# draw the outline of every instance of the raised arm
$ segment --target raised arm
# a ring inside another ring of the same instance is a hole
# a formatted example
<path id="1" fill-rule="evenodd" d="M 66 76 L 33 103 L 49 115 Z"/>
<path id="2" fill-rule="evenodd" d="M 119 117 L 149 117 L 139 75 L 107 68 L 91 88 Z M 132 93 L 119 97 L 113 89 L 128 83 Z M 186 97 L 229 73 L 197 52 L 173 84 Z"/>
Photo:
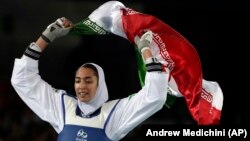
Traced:
<path id="1" fill-rule="evenodd" d="M 110 121 L 107 125 L 106 132 L 109 137 L 114 140 L 119 140 L 141 123 L 158 111 L 162 108 L 166 100 L 166 96 L 168 85 L 169 70 L 163 67 L 163 65 L 152 55 L 150 47 L 151 42 L 153 37 L 153 33 L 151 31 L 147 31 L 142 37 L 135 37 L 135 42 L 137 46 L 143 57 L 147 72 L 146 73 L 145 84 L 143 88 L 139 92 L 128 97 L 120 100 L 111 117 Z"/>
<path id="2" fill-rule="evenodd" d="M 69 20 L 64 17 L 57 19 L 54 23 L 50 24 L 42 34 L 40 38 L 36 41 L 36 43 L 41 50 L 42 51 L 47 47 L 48 43 L 49 43 L 62 36 L 65 36 L 70 30 L 73 26 L 73 23 Z"/>
<path id="3" fill-rule="evenodd" d="M 58 110 L 60 110 L 60 98 L 61 100 L 60 94 L 65 92 L 62 90 L 56 90 L 52 87 L 40 77 L 38 67 L 38 61 L 40 56 L 42 52 L 48 45 L 51 42 L 56 38 L 62 36 L 66 35 L 69 31 L 72 25 L 68 20 L 64 18 L 60 18 L 48 26 L 36 42 L 32 42 L 29 46 L 25 51 L 23 56 L 19 59 L 15 59 L 15 61 L 11 79 L 12 86 L 13 86 L 17 93 L 21 98 L 41 119 L 50 123 L 51 123 L 58 133 L 60 129 L 61 123 L 60 116 Z"/>

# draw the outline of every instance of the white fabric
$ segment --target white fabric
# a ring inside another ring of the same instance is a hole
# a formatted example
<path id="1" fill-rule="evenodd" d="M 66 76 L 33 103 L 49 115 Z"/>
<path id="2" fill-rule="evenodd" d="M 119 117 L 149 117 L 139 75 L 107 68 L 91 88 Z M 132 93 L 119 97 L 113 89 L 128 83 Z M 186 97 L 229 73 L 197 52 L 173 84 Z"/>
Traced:
<path id="1" fill-rule="evenodd" d="M 91 114 L 103 105 L 108 99 L 108 92 L 105 80 L 104 73 L 103 69 L 98 65 L 93 63 L 85 63 L 87 64 L 91 64 L 95 66 L 97 68 L 98 72 L 99 79 L 98 83 L 98 87 L 96 93 L 96 94 L 93 99 L 89 102 L 88 103 L 82 102 L 79 99 L 78 102 L 79 108 L 80 108 L 84 115 L 85 116 Z M 86 64 L 81 65 L 83 66 Z"/>
<path id="2" fill-rule="evenodd" d="M 114 34 L 122 37 L 126 39 L 127 39 L 127 37 L 123 29 L 122 21 L 121 17 L 122 13 L 121 13 L 120 9 L 125 8 L 126 8 L 121 2 L 117 1 L 108 1 L 99 7 L 95 10 L 88 16 L 91 21 L 93 21 L 97 24 L 102 27 L 106 30 Z"/>
<path id="3" fill-rule="evenodd" d="M 63 97 L 64 101 L 65 113 L 65 124 L 70 125 L 85 126 L 94 128 L 98 128 L 103 129 L 106 121 L 107 120 L 110 113 L 113 108 L 118 101 L 119 100 L 113 100 L 103 104 L 101 109 L 100 110 L 100 114 L 95 116 L 92 118 L 83 118 L 79 116 L 73 116 L 71 115 L 75 115 L 75 105 L 77 104 L 77 100 L 76 99 L 71 97 L 72 96 L 64 95 Z"/>
<path id="4" fill-rule="evenodd" d="M 28 57 L 23 57 L 23 58 L 15 60 L 11 81 L 12 84 L 17 93 L 26 104 L 43 120 L 49 122 L 58 133 L 62 130 L 64 125 L 63 118 L 62 101 L 61 96 L 67 92 L 63 90 L 57 90 L 55 89 L 41 78 L 39 74 L 38 67 L 38 61 L 32 59 Z M 106 127 L 105 131 L 108 137 L 113 140 L 119 140 L 128 134 L 129 132 L 146 119 L 162 108 L 166 100 L 166 96 L 168 81 L 169 73 L 147 72 L 145 80 L 145 86 L 138 92 L 132 96 L 121 99 L 114 111 L 111 117 L 109 122 Z"/>
<path id="5" fill-rule="evenodd" d="M 29 47 L 34 50 L 40 52 L 42 52 L 41 48 L 38 46 L 33 42 L 32 42 Z"/>
<path id="6" fill-rule="evenodd" d="M 223 93 L 220 86 L 219 85 L 216 81 L 212 81 L 204 80 L 203 78 L 202 82 L 202 86 L 204 90 L 208 92 L 208 93 L 212 95 L 213 100 L 212 101 L 212 106 L 219 110 L 222 110 L 223 104 L 224 103 L 220 101 L 223 101 L 224 97 L 223 98 Z"/>

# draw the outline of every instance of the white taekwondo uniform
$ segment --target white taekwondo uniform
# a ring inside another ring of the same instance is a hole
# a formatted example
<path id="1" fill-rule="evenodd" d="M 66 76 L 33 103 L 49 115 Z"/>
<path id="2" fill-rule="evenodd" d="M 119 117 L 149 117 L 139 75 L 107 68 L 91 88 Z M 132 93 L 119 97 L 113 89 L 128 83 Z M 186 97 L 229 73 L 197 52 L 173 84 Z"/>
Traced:
<path id="1" fill-rule="evenodd" d="M 79 102 L 76 97 L 70 95 L 64 90 L 54 88 L 40 77 L 38 67 L 39 61 L 24 55 L 21 59 L 15 59 L 15 61 L 11 81 L 14 88 L 23 101 L 43 120 L 50 123 L 59 135 L 57 140 L 64 141 L 78 141 L 82 140 L 91 141 L 97 139 L 98 141 L 103 140 L 120 140 L 141 123 L 162 108 L 166 100 L 169 73 L 163 72 L 146 72 L 145 85 L 141 90 L 134 94 L 119 100 L 114 100 L 107 102 L 108 96 L 98 96 L 104 98 L 98 102 L 93 102 L 93 105 L 89 105 Z M 106 83 L 103 87 L 98 90 L 106 89 Z M 73 125 L 75 129 L 68 127 Z M 102 79 L 105 83 L 104 74 Z M 98 72 L 100 75 L 100 66 Z M 98 97 L 97 99 L 94 101 L 98 101 Z"/>

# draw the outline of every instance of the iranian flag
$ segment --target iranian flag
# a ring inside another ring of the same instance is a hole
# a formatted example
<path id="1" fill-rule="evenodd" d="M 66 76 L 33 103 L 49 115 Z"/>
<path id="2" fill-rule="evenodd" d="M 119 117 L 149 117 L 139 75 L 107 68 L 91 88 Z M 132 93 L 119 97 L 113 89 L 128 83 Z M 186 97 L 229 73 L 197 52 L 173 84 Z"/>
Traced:
<path id="1" fill-rule="evenodd" d="M 120 1 L 110 1 L 105 3 L 92 12 L 88 17 L 75 25 L 71 32 L 72 34 L 81 35 L 86 35 L 90 34 L 103 35 L 113 34 L 125 38 L 134 45 L 134 37 L 137 35 L 141 35 L 144 30 L 151 30 L 153 33 L 153 40 L 150 45 L 153 55 L 158 58 L 161 63 L 169 68 L 171 72 L 169 81 L 168 102 L 171 97 L 184 97 L 189 110 L 192 116 L 197 122 L 200 125 L 214 125 L 220 123 L 221 112 L 223 104 L 223 93 L 218 83 L 214 81 L 208 81 L 203 78 L 201 64 L 198 53 L 190 42 L 184 37 L 170 26 L 154 16 L 138 12 L 125 6 Z M 145 67 L 141 55 L 137 52 L 138 71 L 142 86 L 144 85 Z"/>

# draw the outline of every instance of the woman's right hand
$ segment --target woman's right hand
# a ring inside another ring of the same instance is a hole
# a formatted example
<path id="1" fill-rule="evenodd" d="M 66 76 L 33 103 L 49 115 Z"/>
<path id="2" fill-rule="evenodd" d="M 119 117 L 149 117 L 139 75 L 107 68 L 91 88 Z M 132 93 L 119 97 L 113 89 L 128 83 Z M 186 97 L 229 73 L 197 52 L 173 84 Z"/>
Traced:
<path id="1" fill-rule="evenodd" d="M 71 21 L 64 17 L 57 19 L 56 21 L 47 26 L 47 27 L 42 34 L 42 36 L 41 37 L 48 43 L 52 42 L 53 40 L 62 36 L 65 36 L 70 30 L 73 26 L 73 23 Z"/>

